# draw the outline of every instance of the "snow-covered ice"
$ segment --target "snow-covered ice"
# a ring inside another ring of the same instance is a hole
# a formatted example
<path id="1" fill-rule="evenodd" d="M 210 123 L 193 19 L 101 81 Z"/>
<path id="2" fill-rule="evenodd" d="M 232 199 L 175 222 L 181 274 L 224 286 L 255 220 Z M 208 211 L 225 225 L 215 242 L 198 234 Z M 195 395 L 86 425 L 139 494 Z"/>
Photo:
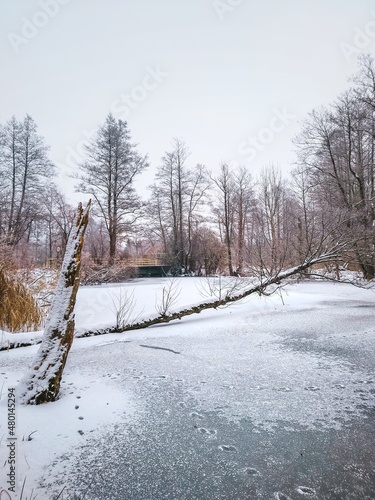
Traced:
<path id="1" fill-rule="evenodd" d="M 280 499 L 316 498 L 329 500 L 369 498 L 375 487 L 373 448 L 375 433 L 374 415 L 375 399 L 374 359 L 375 337 L 375 292 L 343 284 L 320 282 L 304 282 L 286 286 L 282 298 L 252 296 L 227 308 L 211 310 L 165 325 L 127 333 L 75 339 L 66 367 L 61 397 L 57 402 L 39 406 L 17 406 L 17 468 L 19 485 L 26 479 L 25 491 L 39 499 L 55 499 L 64 487 L 64 498 L 189 499 L 243 498 Z M 151 279 L 115 286 L 81 287 L 77 300 L 76 323 L 78 332 L 110 326 L 114 321 L 113 301 L 120 289 L 133 290 L 137 305 L 136 316 L 143 317 L 155 316 L 155 298 L 165 283 L 163 279 Z M 0 436 L 6 435 L 6 391 L 18 383 L 39 347 L 32 346 L 0 352 L 1 400 Z M 175 309 L 200 302 L 196 278 L 182 278 L 182 294 Z M 1 469 L 0 486 L 5 486 L 6 463 Z M 39 333 L 21 335 L 37 338 Z"/>

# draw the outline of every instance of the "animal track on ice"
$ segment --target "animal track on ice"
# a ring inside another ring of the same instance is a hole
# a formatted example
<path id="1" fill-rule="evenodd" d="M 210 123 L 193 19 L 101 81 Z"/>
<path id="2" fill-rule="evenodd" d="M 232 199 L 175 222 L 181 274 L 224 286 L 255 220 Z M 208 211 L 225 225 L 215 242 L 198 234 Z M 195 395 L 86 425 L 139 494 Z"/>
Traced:
<path id="1" fill-rule="evenodd" d="M 233 390 L 234 388 L 234 386 L 232 385 L 226 384 L 224 384 L 220 387 L 224 389 Z"/>
<path id="2" fill-rule="evenodd" d="M 194 418 L 202 419 L 204 418 L 203 415 L 200 414 L 196 412 L 192 412 L 191 411 L 190 416 Z"/>
<path id="3" fill-rule="evenodd" d="M 238 451 L 236 447 L 231 445 L 219 445 L 218 447 L 221 451 L 229 453 L 237 453 Z"/>
<path id="4" fill-rule="evenodd" d="M 313 496 L 316 495 L 316 491 L 312 488 L 303 486 L 299 486 L 297 489 L 297 492 L 303 495 Z"/>
<path id="5" fill-rule="evenodd" d="M 242 470 L 243 474 L 250 476 L 259 476 L 261 475 L 259 471 L 256 469 L 251 467 L 247 467 Z"/>
<path id="6" fill-rule="evenodd" d="M 217 431 L 213 429 L 207 429 L 202 427 L 198 427 L 197 430 L 202 434 L 207 436 L 208 437 L 212 437 L 216 435 L 217 433 Z"/>

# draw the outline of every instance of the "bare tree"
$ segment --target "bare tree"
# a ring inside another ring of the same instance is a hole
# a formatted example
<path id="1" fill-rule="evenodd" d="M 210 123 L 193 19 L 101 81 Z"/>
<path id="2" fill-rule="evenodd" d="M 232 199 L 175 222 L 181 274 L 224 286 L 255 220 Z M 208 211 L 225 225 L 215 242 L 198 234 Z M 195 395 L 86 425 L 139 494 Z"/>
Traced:
<path id="1" fill-rule="evenodd" d="M 109 252 L 109 236 L 103 220 L 101 219 L 98 220 L 93 217 L 90 217 L 86 233 L 85 240 L 85 248 L 88 258 L 92 262 L 97 265 L 102 265 L 106 262 L 106 258 Z"/>
<path id="2" fill-rule="evenodd" d="M 227 250 L 227 259 L 228 271 L 231 276 L 242 275 L 244 271 L 245 256 L 247 256 L 246 245 L 248 225 L 248 221 L 254 208 L 254 196 L 252 179 L 250 174 L 245 167 L 239 167 L 233 170 L 226 164 L 221 165 L 220 175 L 213 179 L 216 186 L 217 195 L 216 200 L 213 204 L 213 211 L 218 222 L 219 232 Z"/>
<path id="3" fill-rule="evenodd" d="M 77 190 L 84 193 L 89 193 L 95 199 L 94 212 L 103 219 L 109 236 L 109 263 L 113 264 L 116 256 L 118 239 L 126 233 L 138 218 L 140 213 L 141 203 L 134 189 L 134 178 L 148 166 L 147 159 L 139 155 L 131 141 L 127 123 L 121 120 L 116 121 L 110 113 L 104 123 L 100 126 L 96 135 L 85 148 L 88 160 L 80 166 L 79 183 Z"/>
<path id="4" fill-rule="evenodd" d="M 313 111 L 305 123 L 301 133 L 296 140 L 299 150 L 299 162 L 311 191 L 310 198 L 321 207 L 322 224 L 329 225 L 335 220 L 339 233 L 345 231 L 347 239 L 351 239 L 353 256 L 366 278 L 371 279 L 375 276 L 374 225 L 375 216 L 374 205 L 375 200 L 374 177 L 374 142 L 375 118 L 372 107 L 366 101 L 367 97 L 361 100 L 357 91 L 350 90 L 343 95 L 328 109 Z"/>
<path id="5" fill-rule="evenodd" d="M 179 280 L 171 279 L 164 285 L 161 291 L 161 297 L 157 297 L 155 307 L 159 315 L 163 317 L 168 315 L 170 313 L 170 309 L 176 304 L 179 298 L 181 292 Z"/>
<path id="6" fill-rule="evenodd" d="M 23 121 L 18 121 L 13 116 L 5 125 L 0 127 L 0 185 L 1 189 L 0 218 L 0 233 L 4 236 L 7 243 L 12 246 L 16 246 L 23 237 L 27 238 L 30 233 L 32 224 L 40 217 L 40 197 L 48 182 L 55 175 L 54 166 L 48 158 L 48 148 L 45 144 L 43 139 L 37 132 L 37 127 L 31 116 L 27 115 Z"/>
<path id="7" fill-rule="evenodd" d="M 193 238 L 191 259 L 192 267 L 197 275 L 213 275 L 219 272 L 223 272 L 226 266 L 226 247 L 220 240 L 216 233 L 207 226 L 202 225 L 194 231 Z"/>
<path id="8" fill-rule="evenodd" d="M 161 240 L 165 253 L 169 254 L 175 265 L 182 269 L 191 270 L 192 264 L 191 257 L 193 250 L 192 246 L 194 233 L 199 223 L 203 218 L 203 206 L 206 200 L 210 182 L 209 176 L 205 167 L 199 164 L 193 169 L 189 168 L 186 163 L 190 153 L 184 143 L 180 139 L 175 139 L 171 150 L 165 153 L 160 166 L 157 171 L 155 183 L 151 188 L 151 196 L 148 208 L 148 214 L 151 221 L 151 229 Z"/>
<path id="9" fill-rule="evenodd" d="M 220 233 L 227 249 L 227 262 L 229 274 L 232 277 L 235 273 L 234 271 L 232 249 L 233 244 L 234 214 L 234 205 L 233 201 L 234 195 L 234 187 L 233 176 L 227 164 L 223 163 L 221 166 L 220 175 L 213 179 L 218 189 L 219 198 L 217 203 L 214 204 L 214 212 L 216 215 L 218 220 Z"/>
<path id="10" fill-rule="evenodd" d="M 54 184 L 51 184 L 49 188 L 46 190 L 45 197 L 40 208 L 42 214 L 44 213 L 43 221 L 46 227 L 46 245 L 47 249 L 46 256 L 48 260 L 54 259 L 61 260 L 65 253 L 67 243 L 71 229 L 74 223 L 75 211 L 72 206 L 68 204 L 64 196 Z"/>
<path id="11" fill-rule="evenodd" d="M 292 191 L 288 190 L 279 170 L 272 166 L 264 169 L 260 176 L 258 201 L 257 208 L 257 225 L 255 233 L 257 254 L 258 259 L 256 263 L 256 268 L 269 275 L 271 275 L 288 266 L 298 263 L 297 255 L 295 255 L 297 230 L 297 203 L 294 199 Z"/>
<path id="12" fill-rule="evenodd" d="M 151 223 L 145 223 L 145 228 L 143 232 L 147 235 L 148 239 L 153 241 L 155 247 L 155 239 L 160 242 L 162 246 L 162 250 L 164 254 L 173 254 L 170 250 L 172 238 L 172 234 L 176 234 L 173 230 L 174 226 L 171 226 L 170 221 L 170 212 L 168 204 L 168 198 L 165 197 L 163 191 L 158 184 L 154 183 L 150 188 L 151 190 L 151 196 L 146 206 L 146 217 Z M 172 217 L 173 224 L 176 218 Z"/>
<path id="13" fill-rule="evenodd" d="M 236 216 L 235 218 L 237 242 L 237 264 L 236 275 L 243 275 L 244 270 L 246 239 L 246 234 L 248 226 L 248 220 L 250 216 L 250 212 L 254 209 L 254 195 L 251 175 L 245 167 L 240 167 L 234 174 L 234 205 Z"/>
<path id="14" fill-rule="evenodd" d="M 111 309 L 115 313 L 116 321 L 116 326 L 119 330 L 129 324 L 135 323 L 137 319 L 143 311 L 137 314 L 134 313 L 136 303 L 134 295 L 134 289 L 130 292 L 121 288 L 117 294 L 110 294 L 112 305 Z"/>

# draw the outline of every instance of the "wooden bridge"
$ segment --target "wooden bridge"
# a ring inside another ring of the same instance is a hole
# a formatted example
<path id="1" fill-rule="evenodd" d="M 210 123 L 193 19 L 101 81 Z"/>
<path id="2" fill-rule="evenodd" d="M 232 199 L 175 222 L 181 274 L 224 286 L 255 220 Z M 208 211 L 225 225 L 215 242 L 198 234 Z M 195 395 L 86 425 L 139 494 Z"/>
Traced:
<path id="1" fill-rule="evenodd" d="M 149 257 L 135 257 L 126 260 L 127 264 L 138 268 L 138 275 L 141 277 L 162 277 L 167 275 L 170 271 L 172 266 L 170 262 L 169 263 L 166 254 L 156 254 L 155 256 Z"/>

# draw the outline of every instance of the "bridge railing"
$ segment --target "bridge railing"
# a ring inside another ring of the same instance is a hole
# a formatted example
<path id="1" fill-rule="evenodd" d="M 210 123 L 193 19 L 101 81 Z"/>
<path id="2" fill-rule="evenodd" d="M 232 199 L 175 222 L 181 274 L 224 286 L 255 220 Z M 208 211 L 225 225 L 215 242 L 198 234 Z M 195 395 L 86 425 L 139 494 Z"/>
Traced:
<path id="1" fill-rule="evenodd" d="M 153 257 L 135 257 L 127 259 L 126 262 L 127 264 L 139 267 L 142 266 L 167 266 L 168 264 L 167 260 L 165 256 L 159 255 L 161 256 L 157 255 Z"/>

